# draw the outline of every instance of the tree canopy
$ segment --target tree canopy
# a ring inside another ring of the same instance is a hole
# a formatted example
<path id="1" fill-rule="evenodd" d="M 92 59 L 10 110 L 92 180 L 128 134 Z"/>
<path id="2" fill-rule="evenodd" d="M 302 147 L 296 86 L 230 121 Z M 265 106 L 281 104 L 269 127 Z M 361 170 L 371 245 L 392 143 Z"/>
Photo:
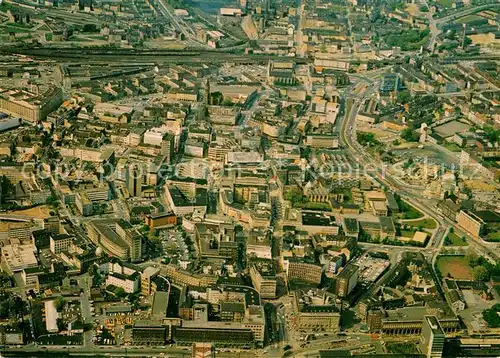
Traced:
<path id="1" fill-rule="evenodd" d="M 482 313 L 483 318 L 488 324 L 491 328 L 499 328 L 500 326 L 500 314 L 499 316 L 500 310 L 500 304 L 496 304 L 489 309 L 484 310 Z"/>
<path id="2" fill-rule="evenodd" d="M 419 140 L 419 136 L 417 132 L 410 128 L 405 128 L 401 133 L 401 138 L 402 138 L 408 142 L 416 142 Z"/>
<path id="3" fill-rule="evenodd" d="M 478 281 L 488 281 L 490 276 L 488 270 L 483 266 L 475 266 L 472 272 L 473 276 L 474 279 Z"/>
<path id="4" fill-rule="evenodd" d="M 63 310 L 66 304 L 66 301 L 63 296 L 59 296 L 55 301 L 55 306 L 57 311 L 60 312 Z"/>

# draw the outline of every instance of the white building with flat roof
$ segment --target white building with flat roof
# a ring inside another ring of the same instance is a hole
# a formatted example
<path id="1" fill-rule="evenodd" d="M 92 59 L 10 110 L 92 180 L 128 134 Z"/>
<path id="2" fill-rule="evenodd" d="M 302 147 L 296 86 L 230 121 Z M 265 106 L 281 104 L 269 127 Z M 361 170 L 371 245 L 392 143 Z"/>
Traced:
<path id="1" fill-rule="evenodd" d="M 12 272 L 16 272 L 30 267 L 34 267 L 38 266 L 38 262 L 35 255 L 36 249 L 35 245 L 31 243 L 24 244 L 18 243 L 6 245 L 2 248 L 2 262 L 4 262 Z"/>
<path id="2" fill-rule="evenodd" d="M 46 329 L 48 333 L 56 333 L 58 332 L 57 321 L 59 314 L 56 309 L 55 303 L 54 299 L 49 301 L 45 301 L 44 303 L 45 313 L 45 319 Z"/>

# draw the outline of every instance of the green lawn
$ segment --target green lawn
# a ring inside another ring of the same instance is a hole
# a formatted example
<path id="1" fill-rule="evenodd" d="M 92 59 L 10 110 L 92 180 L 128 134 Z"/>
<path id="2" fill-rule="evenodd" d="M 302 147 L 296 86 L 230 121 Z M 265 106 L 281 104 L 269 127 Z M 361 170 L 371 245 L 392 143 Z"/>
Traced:
<path id="1" fill-rule="evenodd" d="M 473 15 L 468 15 L 461 18 L 455 21 L 458 23 L 469 23 L 475 21 L 484 19 L 482 17 L 478 15 L 472 14 Z"/>
<path id="2" fill-rule="evenodd" d="M 16 26 L 9 24 L 8 25 L 0 28 L 0 31 L 3 33 L 30 33 L 31 31 L 31 29 L 23 27 Z"/>
<path id="3" fill-rule="evenodd" d="M 446 142 L 442 144 L 441 145 L 441 146 L 453 152 L 461 152 L 462 148 L 455 143 L 450 143 Z"/>
<path id="4" fill-rule="evenodd" d="M 407 342 L 401 343 L 388 343 L 386 347 L 389 352 L 395 354 L 401 355 L 401 354 L 405 355 L 406 354 L 416 354 L 420 353 L 417 347 L 414 343 Z"/>
<path id="5" fill-rule="evenodd" d="M 445 246 L 468 246 L 467 240 L 466 240 L 464 236 L 463 238 L 454 233 L 449 233 L 447 237 L 447 239 L 445 239 Z"/>
<path id="6" fill-rule="evenodd" d="M 435 1 L 442 6 L 446 7 L 450 7 L 451 9 L 452 5 L 457 1 L 455 0 L 437 0 L 439 1 Z"/>
<path id="7" fill-rule="evenodd" d="M 330 205 L 326 203 L 318 202 L 308 202 L 304 205 L 303 209 L 320 210 L 331 211 Z"/>
<path id="8" fill-rule="evenodd" d="M 425 215 L 419 211 L 412 206 L 407 203 L 403 201 L 399 202 L 400 209 L 403 214 L 402 218 L 405 219 L 417 219 L 422 217 Z"/>
<path id="9" fill-rule="evenodd" d="M 421 227 L 425 229 L 435 229 L 437 228 L 437 224 L 435 220 L 429 218 L 425 218 L 420 220 L 404 223 L 408 225 L 416 228 Z"/>
<path id="10" fill-rule="evenodd" d="M 487 234 L 486 240 L 489 241 L 496 242 L 500 242 L 500 229 L 499 231 L 491 232 Z"/>
<path id="11" fill-rule="evenodd" d="M 401 230 L 401 236 L 404 237 L 412 238 L 414 237 L 414 233 L 416 232 L 413 231 L 405 230 Z"/>
<path id="12" fill-rule="evenodd" d="M 75 42 L 92 42 L 92 40 L 80 37 L 74 35 L 70 37 L 69 40 Z"/>
<path id="13" fill-rule="evenodd" d="M 102 35 L 90 35 L 86 37 L 97 40 L 102 40 L 106 41 L 107 39 L 107 37 Z"/>

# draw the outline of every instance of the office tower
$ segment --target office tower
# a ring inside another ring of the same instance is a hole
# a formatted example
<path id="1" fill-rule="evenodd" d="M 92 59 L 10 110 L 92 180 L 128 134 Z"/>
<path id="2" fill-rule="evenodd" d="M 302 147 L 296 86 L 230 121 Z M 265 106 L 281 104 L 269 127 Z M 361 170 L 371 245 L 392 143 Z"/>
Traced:
<path id="1" fill-rule="evenodd" d="M 132 165 L 134 166 L 130 166 L 127 168 L 126 177 L 126 185 L 129 192 L 130 196 L 136 197 L 137 196 L 141 196 L 142 190 L 142 175 L 137 165 Z"/>
<path id="2" fill-rule="evenodd" d="M 336 292 L 338 296 L 343 298 L 347 297 L 356 285 L 358 280 L 359 274 L 359 266 L 350 264 L 345 267 L 337 277 L 336 288 Z"/>
<path id="3" fill-rule="evenodd" d="M 441 358 L 443 352 L 445 337 L 443 330 L 439 323 L 438 319 L 434 316 L 424 316 L 424 318 L 421 335 L 420 342 L 420 348 L 423 354 L 425 354 L 429 358 Z"/>

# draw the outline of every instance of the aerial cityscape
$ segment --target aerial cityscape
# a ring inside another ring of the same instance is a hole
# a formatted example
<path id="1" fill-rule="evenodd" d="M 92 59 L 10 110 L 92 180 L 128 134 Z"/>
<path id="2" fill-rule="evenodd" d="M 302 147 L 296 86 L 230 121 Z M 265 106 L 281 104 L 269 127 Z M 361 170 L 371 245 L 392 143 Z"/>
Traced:
<path id="1" fill-rule="evenodd" d="M 285 357 L 315 358 L 371 356 L 393 358 L 500 357 L 500 0 L 1 0 L 0 9 L 0 357 L 169 357 L 216 358 Z"/>

